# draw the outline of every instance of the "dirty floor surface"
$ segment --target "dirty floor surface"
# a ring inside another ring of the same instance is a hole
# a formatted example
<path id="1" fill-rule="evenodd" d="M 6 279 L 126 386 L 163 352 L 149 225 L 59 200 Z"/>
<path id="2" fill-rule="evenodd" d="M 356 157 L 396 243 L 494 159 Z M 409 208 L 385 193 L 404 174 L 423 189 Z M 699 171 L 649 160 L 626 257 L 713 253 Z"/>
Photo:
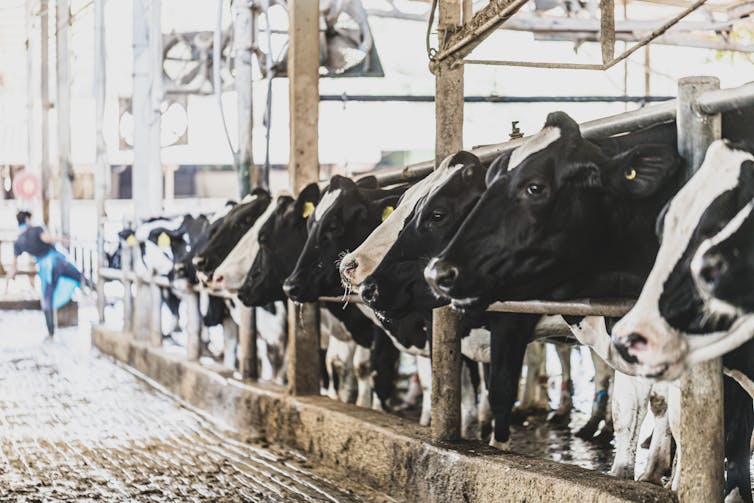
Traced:
<path id="1" fill-rule="evenodd" d="M 62 329 L 53 340 L 45 338 L 42 313 L 0 311 L 0 500 L 23 501 L 299 501 L 386 501 L 385 497 L 365 487 L 318 473 L 303 457 L 245 438 L 238 433 L 221 427 L 156 390 L 112 361 L 91 349 L 84 329 Z"/>

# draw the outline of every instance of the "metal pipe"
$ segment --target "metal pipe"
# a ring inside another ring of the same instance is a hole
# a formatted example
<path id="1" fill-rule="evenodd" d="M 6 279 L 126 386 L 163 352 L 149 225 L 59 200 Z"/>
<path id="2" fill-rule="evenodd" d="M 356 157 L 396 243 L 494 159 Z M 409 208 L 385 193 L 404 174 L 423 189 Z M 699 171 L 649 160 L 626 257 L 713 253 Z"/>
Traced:
<path id="1" fill-rule="evenodd" d="M 557 301 L 541 301 L 535 300 L 498 302 L 488 307 L 488 312 L 528 313 L 532 314 L 555 315 L 620 317 L 626 314 L 634 304 L 634 300 L 626 299 L 611 301 L 606 300 L 596 301 L 587 300 Z"/>
<path id="2" fill-rule="evenodd" d="M 132 271 L 132 248 L 129 246 L 124 246 L 121 251 L 121 261 L 124 275 L 123 286 L 124 290 L 123 305 L 123 331 L 128 333 L 133 331 L 133 305 L 132 282 L 126 275 Z"/>
<path id="3" fill-rule="evenodd" d="M 754 105 L 754 82 L 751 82 L 736 88 L 720 90 L 713 90 L 702 93 L 696 100 L 695 110 L 709 115 L 731 111 L 747 107 Z"/>
<path id="4" fill-rule="evenodd" d="M 637 95 L 623 96 L 601 96 L 592 95 L 588 96 L 464 96 L 464 103 L 589 103 L 609 103 L 616 102 L 621 103 L 636 102 L 640 103 L 651 102 L 660 102 L 675 99 L 671 96 L 643 96 Z M 349 95 L 344 93 L 340 95 L 320 95 L 320 102 L 337 102 L 341 103 L 354 102 L 404 102 L 435 103 L 435 95 Z"/>

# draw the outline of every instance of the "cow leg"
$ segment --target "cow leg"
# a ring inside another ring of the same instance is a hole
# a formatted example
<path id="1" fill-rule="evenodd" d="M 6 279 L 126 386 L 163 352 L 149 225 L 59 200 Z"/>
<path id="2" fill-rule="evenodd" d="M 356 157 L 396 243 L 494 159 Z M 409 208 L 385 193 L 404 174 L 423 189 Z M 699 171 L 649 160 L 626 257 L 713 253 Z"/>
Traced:
<path id="1" fill-rule="evenodd" d="M 725 410 L 724 419 L 726 467 L 725 503 L 742 501 L 748 503 L 752 502 L 750 475 L 750 467 L 752 426 L 754 428 L 754 410 L 752 406 L 752 398 L 736 381 L 726 376 L 724 380 L 724 404 Z"/>
<path id="2" fill-rule="evenodd" d="M 400 351 L 395 346 L 388 336 L 380 329 L 375 329 L 375 335 L 371 357 L 372 378 L 374 394 L 372 402 L 372 408 L 376 410 L 390 411 L 390 400 L 395 392 L 395 382 L 398 376 L 398 368 L 400 356 Z"/>
<path id="3" fill-rule="evenodd" d="M 573 346 L 564 344 L 554 344 L 555 348 L 561 367 L 561 389 L 559 405 L 550 417 L 549 421 L 555 423 L 567 423 L 573 406 L 573 383 L 571 377 L 571 355 Z"/>
<path id="4" fill-rule="evenodd" d="M 431 413 L 431 391 L 432 387 L 431 378 L 431 360 L 427 357 L 417 356 L 417 371 L 422 389 L 422 406 L 420 418 L 420 424 L 427 427 L 430 423 Z"/>
<path id="5" fill-rule="evenodd" d="M 479 439 L 480 435 L 479 424 L 479 412 L 477 402 L 477 396 L 476 387 L 474 381 L 479 382 L 478 370 L 476 363 L 464 357 L 461 372 L 461 434 L 463 439 Z M 472 376 L 472 372 L 476 372 L 476 376 Z"/>
<path id="6" fill-rule="evenodd" d="M 361 407 L 371 408 L 372 404 L 372 393 L 371 370 L 370 358 L 371 350 L 356 344 L 353 360 L 353 365 L 354 371 L 358 385 L 358 390 L 356 404 Z"/>
<path id="7" fill-rule="evenodd" d="M 479 406 L 479 419 L 481 438 L 485 442 L 492 432 L 492 413 L 489 401 L 489 394 L 487 382 L 488 378 L 488 373 L 489 366 L 479 363 L 480 373 L 483 377 L 480 381 Z"/>
<path id="8" fill-rule="evenodd" d="M 613 414 L 615 430 L 615 458 L 611 469 L 609 473 L 619 478 L 628 479 L 634 479 L 635 461 L 639 431 L 647 410 L 647 405 L 651 388 L 651 384 L 644 380 L 630 377 L 620 372 L 615 373 L 615 390 L 613 404 Z"/>
<path id="9" fill-rule="evenodd" d="M 223 322 L 224 350 L 223 365 L 228 368 L 232 369 L 236 369 L 237 357 L 236 351 L 238 344 L 238 326 L 232 319 L 228 317 Z"/>
<path id="10" fill-rule="evenodd" d="M 614 371 L 594 351 L 590 351 L 595 372 L 594 376 L 595 390 L 590 419 L 587 422 L 581 429 L 576 432 L 576 436 L 585 439 L 591 439 L 599 427 L 600 423 L 605 420 L 606 437 L 612 437 L 612 428 L 608 428 L 607 423 L 607 414 L 610 383 L 613 377 Z M 609 442 L 610 438 L 599 439 Z"/>
<path id="11" fill-rule="evenodd" d="M 680 476 L 680 469 L 682 461 L 682 448 L 681 443 L 676 439 L 680 439 L 681 417 L 681 399 L 679 381 L 668 383 L 668 408 L 667 415 L 672 436 L 676 441 L 676 447 L 672 471 L 671 478 L 666 486 L 677 493 L 679 488 Z"/>
<path id="12" fill-rule="evenodd" d="M 330 342 L 326 351 L 325 364 L 329 378 L 328 381 L 327 395 L 330 399 L 337 400 L 338 398 L 338 391 L 336 387 L 336 381 L 342 382 L 341 380 L 335 377 L 336 371 L 337 348 L 334 342 Z"/>
<path id="13" fill-rule="evenodd" d="M 542 369 L 546 361 L 545 343 L 533 342 L 527 346 L 525 353 L 524 360 L 526 371 L 524 375 L 524 384 L 518 406 L 516 409 L 522 420 L 528 415 L 531 415 L 548 409 L 547 402 L 546 383 L 544 393 L 541 388 L 541 383 Z"/>
<path id="14" fill-rule="evenodd" d="M 671 450 L 672 438 L 667 411 L 668 384 L 664 382 L 658 382 L 652 387 L 649 404 L 655 419 L 654 426 L 649 448 L 648 462 L 644 472 L 638 480 L 652 483 L 661 486 L 662 480 L 671 465 Z"/>
<path id="15" fill-rule="evenodd" d="M 516 398 L 519 378 L 527 344 L 540 317 L 536 315 L 505 314 L 501 315 L 490 316 L 491 346 L 491 354 L 489 388 L 490 403 L 494 421 L 494 433 L 490 441 L 490 445 L 502 450 L 507 450 L 509 446 L 511 411 Z"/>

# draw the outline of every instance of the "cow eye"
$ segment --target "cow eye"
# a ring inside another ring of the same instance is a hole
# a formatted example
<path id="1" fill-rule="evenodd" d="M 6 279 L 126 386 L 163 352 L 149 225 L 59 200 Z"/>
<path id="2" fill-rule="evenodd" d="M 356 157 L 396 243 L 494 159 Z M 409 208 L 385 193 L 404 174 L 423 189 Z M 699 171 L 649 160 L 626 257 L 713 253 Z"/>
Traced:
<path id="1" fill-rule="evenodd" d="M 259 244 L 263 244 L 261 245 L 267 244 L 268 240 L 267 234 L 260 233 L 258 237 L 258 240 Z"/>
<path id="2" fill-rule="evenodd" d="M 531 183 L 526 187 L 526 191 L 528 195 L 536 197 L 536 196 L 540 196 L 544 191 L 545 187 L 543 184 L 535 183 Z"/>
<path id="3" fill-rule="evenodd" d="M 433 222 L 438 222 L 442 220 L 446 217 L 446 213 L 444 211 L 438 210 L 433 210 L 430 215 L 430 220 Z"/>

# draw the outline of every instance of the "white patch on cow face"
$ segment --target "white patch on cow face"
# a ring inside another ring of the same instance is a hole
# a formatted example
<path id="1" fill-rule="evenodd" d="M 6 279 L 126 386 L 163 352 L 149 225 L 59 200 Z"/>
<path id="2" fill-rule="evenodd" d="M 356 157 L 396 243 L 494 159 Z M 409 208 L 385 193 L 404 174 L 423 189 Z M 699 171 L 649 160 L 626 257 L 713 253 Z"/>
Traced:
<path id="1" fill-rule="evenodd" d="M 453 156 L 448 156 L 436 170 L 407 190 L 402 197 L 394 211 L 375 229 L 359 247 L 345 256 L 341 262 L 341 278 L 353 287 L 360 285 L 379 265 L 398 237 L 420 199 L 430 193 L 434 188 L 438 188 L 445 184 L 448 180 L 457 170 L 463 168 L 462 164 L 448 166 Z M 347 268 L 351 264 L 356 264 L 356 268 Z"/>
<path id="2" fill-rule="evenodd" d="M 278 194 L 268 205 L 264 212 L 238 242 L 228 255 L 213 273 L 207 285 L 213 289 L 223 289 L 234 292 L 240 288 L 259 251 L 258 236 L 259 231 L 264 224 L 272 215 L 277 206 Z"/>
<path id="3" fill-rule="evenodd" d="M 729 223 L 716 235 L 702 242 L 695 254 L 691 264 L 691 272 L 699 294 L 703 298 L 705 309 L 711 317 L 737 317 L 743 314 L 742 310 L 720 299 L 713 297 L 701 277 L 701 270 L 704 264 L 703 258 L 706 252 L 711 248 L 730 238 L 735 233 L 739 230 L 741 226 L 751 213 L 754 206 L 754 200 L 743 207 Z"/>
<path id="4" fill-rule="evenodd" d="M 315 221 L 320 221 L 325 214 L 332 206 L 336 201 L 342 192 L 340 188 L 332 191 L 325 193 L 320 202 L 317 204 L 314 215 Z"/>
<path id="5" fill-rule="evenodd" d="M 172 250 L 170 247 L 164 248 L 160 247 L 151 240 L 146 240 L 144 247 L 144 254 L 143 261 L 148 270 L 154 271 L 157 275 L 168 275 L 173 269 L 174 263 Z"/>
<path id="6" fill-rule="evenodd" d="M 704 162 L 697 172 L 672 200 L 664 219 L 662 242 L 656 260 L 637 302 L 630 312 L 615 325 L 612 336 L 618 343 L 632 333 L 641 334 L 648 342 L 643 348 L 628 351 L 646 367 L 646 374 L 654 374 L 666 368 L 674 368 L 674 374 L 680 372 L 683 367 L 703 354 L 709 355 L 710 350 L 695 356 L 691 354 L 707 345 L 718 342 L 721 338 L 712 335 L 690 336 L 673 329 L 661 315 L 659 308 L 659 299 L 663 292 L 665 282 L 679 262 L 704 212 L 716 198 L 737 185 L 742 163 L 753 158 L 749 153 L 731 149 L 722 141 L 716 141 L 708 149 Z"/>
<path id="7" fill-rule="evenodd" d="M 538 152 L 543 150 L 556 141 L 561 137 L 561 131 L 559 127 L 550 126 L 544 128 L 539 132 L 528 139 L 519 147 L 512 152 L 508 165 L 508 171 L 511 171 L 519 166 L 525 160 L 530 156 Z"/>

